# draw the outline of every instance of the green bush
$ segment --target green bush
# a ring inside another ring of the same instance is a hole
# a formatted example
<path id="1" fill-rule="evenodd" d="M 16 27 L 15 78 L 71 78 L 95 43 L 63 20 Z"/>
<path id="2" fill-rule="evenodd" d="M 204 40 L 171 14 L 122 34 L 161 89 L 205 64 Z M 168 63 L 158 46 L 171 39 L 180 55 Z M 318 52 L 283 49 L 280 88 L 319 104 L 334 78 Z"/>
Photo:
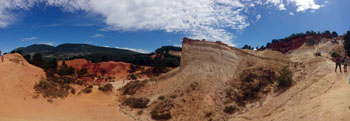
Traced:
<path id="1" fill-rule="evenodd" d="M 168 120 L 172 118 L 171 114 L 169 113 L 164 113 L 164 114 L 159 112 L 155 110 L 154 110 L 150 112 L 151 116 L 152 119 L 157 120 Z"/>
<path id="2" fill-rule="evenodd" d="M 87 74 L 88 72 L 87 68 L 82 68 L 77 72 L 78 76 L 83 76 Z"/>
<path id="3" fill-rule="evenodd" d="M 85 88 L 81 90 L 83 93 L 87 93 L 87 94 L 92 92 L 92 88 L 88 87 Z"/>
<path id="4" fill-rule="evenodd" d="M 224 112 L 228 114 L 232 114 L 236 111 L 236 107 L 231 105 L 229 106 L 225 106 L 224 111 Z"/>
<path id="5" fill-rule="evenodd" d="M 36 83 L 34 86 L 34 90 L 35 88 L 36 92 L 40 93 L 44 96 L 42 97 L 48 97 L 55 98 L 60 97 L 62 98 L 68 95 L 68 91 L 71 87 L 69 85 L 63 84 L 59 84 L 55 82 L 43 79 L 38 82 L 40 83 Z"/>
<path id="6" fill-rule="evenodd" d="M 159 96 L 158 99 L 160 100 L 164 100 L 166 98 L 163 96 Z"/>
<path id="7" fill-rule="evenodd" d="M 174 106 L 172 102 L 169 100 L 164 100 L 159 103 L 158 104 L 158 105 L 154 107 L 150 113 L 151 114 L 151 118 L 155 120 L 168 120 L 172 118 L 171 114 L 171 110 Z"/>
<path id="8" fill-rule="evenodd" d="M 288 66 L 284 66 L 281 70 L 280 72 L 280 76 L 277 78 L 279 87 L 290 87 L 292 84 L 292 73 L 288 68 Z"/>
<path id="9" fill-rule="evenodd" d="M 312 46 L 317 44 L 317 41 L 314 39 L 308 39 L 307 41 L 306 39 L 306 43 L 308 46 Z"/>
<path id="10" fill-rule="evenodd" d="M 146 98 L 139 98 L 129 97 L 131 98 L 127 98 L 123 103 L 123 104 L 128 106 L 132 108 L 138 108 L 140 109 L 147 108 L 147 104 L 148 104 L 150 100 Z"/>
<path id="11" fill-rule="evenodd" d="M 122 90 L 123 90 L 122 93 L 124 95 L 134 95 L 136 92 L 138 90 L 145 85 L 146 82 L 144 81 L 131 81 L 133 82 L 129 82 L 126 86 L 124 86 Z"/>
<path id="12" fill-rule="evenodd" d="M 331 55 L 334 59 L 335 58 L 339 55 L 337 52 L 332 52 Z"/>
<path id="13" fill-rule="evenodd" d="M 106 84 L 98 88 L 99 90 L 107 92 L 110 91 L 112 91 L 113 87 L 112 84 Z"/>

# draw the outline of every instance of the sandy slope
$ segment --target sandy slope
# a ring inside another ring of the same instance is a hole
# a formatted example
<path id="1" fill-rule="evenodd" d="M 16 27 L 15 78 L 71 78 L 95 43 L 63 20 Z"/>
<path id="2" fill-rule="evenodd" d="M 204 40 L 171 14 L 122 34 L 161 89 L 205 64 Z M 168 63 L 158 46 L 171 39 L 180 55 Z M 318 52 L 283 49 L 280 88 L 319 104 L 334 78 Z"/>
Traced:
<path id="1" fill-rule="evenodd" d="M 350 119 L 350 86 L 347 81 L 348 73 L 335 73 L 334 70 L 335 64 L 328 57 L 327 53 L 334 48 L 339 48 L 340 44 L 333 44 L 330 42 L 326 42 L 314 47 L 310 47 L 304 46 L 288 55 L 293 62 L 302 62 L 306 67 L 300 70 L 305 74 L 305 78 L 297 81 L 295 85 L 284 93 L 271 100 L 261 107 L 260 107 L 245 114 L 240 115 L 230 120 L 231 121 L 349 121 Z M 316 57 L 312 54 L 319 50 L 325 57 Z"/>
<path id="2" fill-rule="evenodd" d="M 95 88 L 91 94 L 86 94 L 70 96 L 64 99 L 58 99 L 51 103 L 47 102 L 47 100 L 42 98 L 35 99 L 31 98 L 35 95 L 33 88 L 34 84 L 43 77 L 46 77 L 42 69 L 35 67 L 27 63 L 24 58 L 17 54 L 9 54 L 5 56 L 5 62 L 0 64 L 0 121 L 129 121 L 130 119 L 119 112 L 116 96 L 112 93 L 106 94 L 99 91 Z"/>

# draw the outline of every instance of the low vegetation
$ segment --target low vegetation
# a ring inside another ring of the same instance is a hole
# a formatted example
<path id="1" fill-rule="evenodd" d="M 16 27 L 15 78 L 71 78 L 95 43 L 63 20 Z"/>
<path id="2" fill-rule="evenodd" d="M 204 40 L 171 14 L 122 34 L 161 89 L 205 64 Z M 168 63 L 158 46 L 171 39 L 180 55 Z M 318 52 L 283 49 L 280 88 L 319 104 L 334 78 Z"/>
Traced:
<path id="1" fill-rule="evenodd" d="M 86 87 L 82 89 L 81 92 L 86 93 L 87 94 L 92 92 L 92 87 Z"/>
<path id="2" fill-rule="evenodd" d="M 307 39 L 306 42 L 307 45 L 310 46 L 315 46 L 313 45 L 319 44 L 317 43 L 319 42 L 314 39 Z"/>
<path id="3" fill-rule="evenodd" d="M 157 120 L 168 120 L 172 118 L 171 113 L 171 109 L 175 107 L 174 106 L 171 102 L 170 100 L 163 100 L 165 101 L 161 101 L 158 105 L 154 107 L 152 111 L 150 113 L 152 119 Z"/>
<path id="4" fill-rule="evenodd" d="M 280 76 L 277 78 L 278 82 L 278 86 L 282 88 L 290 87 L 292 84 L 292 73 L 288 68 L 288 66 L 284 66 L 281 70 L 280 72 Z"/>
<path id="5" fill-rule="evenodd" d="M 230 87 L 226 89 L 226 97 L 225 104 L 232 104 L 232 106 L 241 107 L 245 107 L 247 103 L 248 104 L 253 103 L 266 96 L 269 91 L 270 93 L 273 87 L 273 86 L 276 82 L 277 81 L 275 72 L 269 69 L 258 68 L 254 69 L 248 69 L 243 71 L 242 74 L 239 79 L 242 81 L 232 81 Z M 226 110 L 225 113 L 227 109 L 223 109 Z"/>
<path id="6" fill-rule="evenodd" d="M 147 81 L 137 81 L 139 80 L 130 82 L 122 88 L 122 94 L 125 95 L 133 95 L 137 92 L 136 91 L 145 86 L 146 82 Z"/>
<path id="7" fill-rule="evenodd" d="M 34 88 L 39 94 L 43 94 L 41 95 L 46 98 L 46 97 L 51 98 L 56 98 L 60 97 L 61 98 L 65 97 L 69 94 L 69 90 L 76 90 L 70 86 L 68 85 L 70 84 L 62 84 L 54 82 L 49 80 L 43 79 L 42 79 L 37 83 L 35 84 Z"/>
<path id="8" fill-rule="evenodd" d="M 113 88 L 112 84 L 109 83 L 104 85 L 99 87 L 98 89 L 105 92 L 109 92 L 112 91 Z"/>
<path id="9" fill-rule="evenodd" d="M 140 109 L 147 108 L 147 104 L 148 104 L 150 100 L 146 98 L 139 98 L 132 97 L 125 99 L 123 103 L 123 104 L 128 106 L 132 108 L 136 108 Z"/>
<path id="10" fill-rule="evenodd" d="M 225 106 L 224 111 L 224 112 L 228 114 L 232 114 L 235 113 L 236 109 L 236 107 L 232 105 L 228 106 Z"/>

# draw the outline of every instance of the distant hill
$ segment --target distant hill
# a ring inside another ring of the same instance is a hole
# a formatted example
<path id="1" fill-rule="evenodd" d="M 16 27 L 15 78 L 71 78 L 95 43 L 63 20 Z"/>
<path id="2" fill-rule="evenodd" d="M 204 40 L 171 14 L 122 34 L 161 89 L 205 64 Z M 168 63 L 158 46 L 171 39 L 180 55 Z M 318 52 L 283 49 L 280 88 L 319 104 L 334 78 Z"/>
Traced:
<path id="1" fill-rule="evenodd" d="M 123 49 L 111 48 L 97 46 L 86 44 L 63 44 L 55 47 L 53 46 L 42 44 L 35 44 L 25 47 L 23 47 L 15 49 L 14 51 L 21 51 L 23 55 L 27 54 L 32 55 L 36 53 L 40 53 L 41 54 L 45 57 L 53 57 L 61 59 L 65 59 L 69 58 L 78 57 L 90 59 L 100 58 L 103 56 L 105 56 L 110 59 L 118 59 L 122 57 L 130 55 L 141 54 L 141 53 Z"/>

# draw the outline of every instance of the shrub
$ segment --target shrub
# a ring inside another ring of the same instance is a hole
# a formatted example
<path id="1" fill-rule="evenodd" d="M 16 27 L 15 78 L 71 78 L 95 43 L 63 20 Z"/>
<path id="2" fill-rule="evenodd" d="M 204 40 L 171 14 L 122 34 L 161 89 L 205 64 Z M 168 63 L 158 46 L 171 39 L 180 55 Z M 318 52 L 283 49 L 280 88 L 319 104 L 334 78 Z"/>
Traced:
<path id="1" fill-rule="evenodd" d="M 232 114 L 236 111 L 236 107 L 231 105 L 229 106 L 225 106 L 224 111 L 224 112 L 228 114 Z"/>
<path id="2" fill-rule="evenodd" d="M 79 77 L 82 76 L 86 75 L 88 72 L 87 68 L 82 68 L 77 72 Z"/>
<path id="3" fill-rule="evenodd" d="M 143 114 L 143 110 L 141 110 L 137 112 L 138 115 L 142 115 Z"/>
<path id="4" fill-rule="evenodd" d="M 47 103 L 48 102 L 52 103 L 54 101 L 51 99 L 47 99 Z"/>
<path id="5" fill-rule="evenodd" d="M 133 80 L 136 80 L 137 78 L 137 76 L 133 74 L 129 75 L 129 78 Z"/>
<path id="6" fill-rule="evenodd" d="M 76 90 L 73 88 L 72 87 L 71 92 L 73 95 L 76 93 Z"/>
<path id="7" fill-rule="evenodd" d="M 208 118 L 212 116 L 212 112 L 206 112 L 205 117 Z"/>
<path id="8" fill-rule="evenodd" d="M 292 83 L 292 72 L 287 68 L 289 67 L 285 66 L 281 69 L 280 74 L 281 75 L 277 78 L 279 87 L 290 87 Z"/>
<path id="9" fill-rule="evenodd" d="M 113 87 L 112 84 L 106 84 L 98 88 L 99 90 L 107 92 L 108 91 L 112 91 Z"/>
<path id="10" fill-rule="evenodd" d="M 69 84 L 70 83 L 74 83 L 76 81 L 72 78 L 65 78 L 63 79 L 64 83 Z"/>
<path id="11" fill-rule="evenodd" d="M 306 43 L 308 46 L 312 46 L 317 44 L 317 41 L 314 39 L 308 39 L 307 41 L 306 39 Z"/>
<path id="12" fill-rule="evenodd" d="M 332 52 L 331 55 L 334 59 L 335 58 L 338 56 L 338 53 L 336 52 Z"/>
<path id="13" fill-rule="evenodd" d="M 85 88 L 81 90 L 82 92 L 87 93 L 87 94 L 92 92 L 92 88 L 88 87 Z"/>
<path id="14" fill-rule="evenodd" d="M 123 103 L 123 104 L 128 106 L 132 108 L 138 108 L 140 109 L 147 108 L 147 105 L 150 100 L 146 98 L 139 98 L 129 97 L 131 98 L 127 98 Z"/>
<path id="15" fill-rule="evenodd" d="M 166 98 L 163 96 L 159 96 L 158 99 L 160 100 L 164 100 Z"/>
<path id="16" fill-rule="evenodd" d="M 122 91 L 123 93 L 121 94 L 126 95 L 134 95 L 136 92 L 138 90 L 145 85 L 146 82 L 144 81 L 131 81 L 133 82 L 129 82 L 126 86 L 124 86 L 122 90 L 124 91 Z"/>
<path id="17" fill-rule="evenodd" d="M 154 110 L 150 112 L 151 116 L 152 119 L 157 120 L 168 120 L 172 118 L 171 114 L 169 113 L 160 114 L 160 112 L 158 112 L 155 110 Z"/>
<path id="18" fill-rule="evenodd" d="M 152 119 L 157 120 L 168 120 L 172 118 L 170 110 L 173 108 L 173 104 L 172 103 L 171 104 L 169 100 L 165 100 L 163 101 L 159 104 L 150 112 L 151 116 Z"/>
<path id="19" fill-rule="evenodd" d="M 55 98 L 60 97 L 62 98 L 68 95 L 68 89 L 70 89 L 69 85 L 55 83 L 55 82 L 43 79 L 38 82 L 40 83 L 36 83 L 34 86 L 34 90 L 35 88 L 36 92 L 40 93 L 44 96 L 42 97 L 50 97 Z"/>

